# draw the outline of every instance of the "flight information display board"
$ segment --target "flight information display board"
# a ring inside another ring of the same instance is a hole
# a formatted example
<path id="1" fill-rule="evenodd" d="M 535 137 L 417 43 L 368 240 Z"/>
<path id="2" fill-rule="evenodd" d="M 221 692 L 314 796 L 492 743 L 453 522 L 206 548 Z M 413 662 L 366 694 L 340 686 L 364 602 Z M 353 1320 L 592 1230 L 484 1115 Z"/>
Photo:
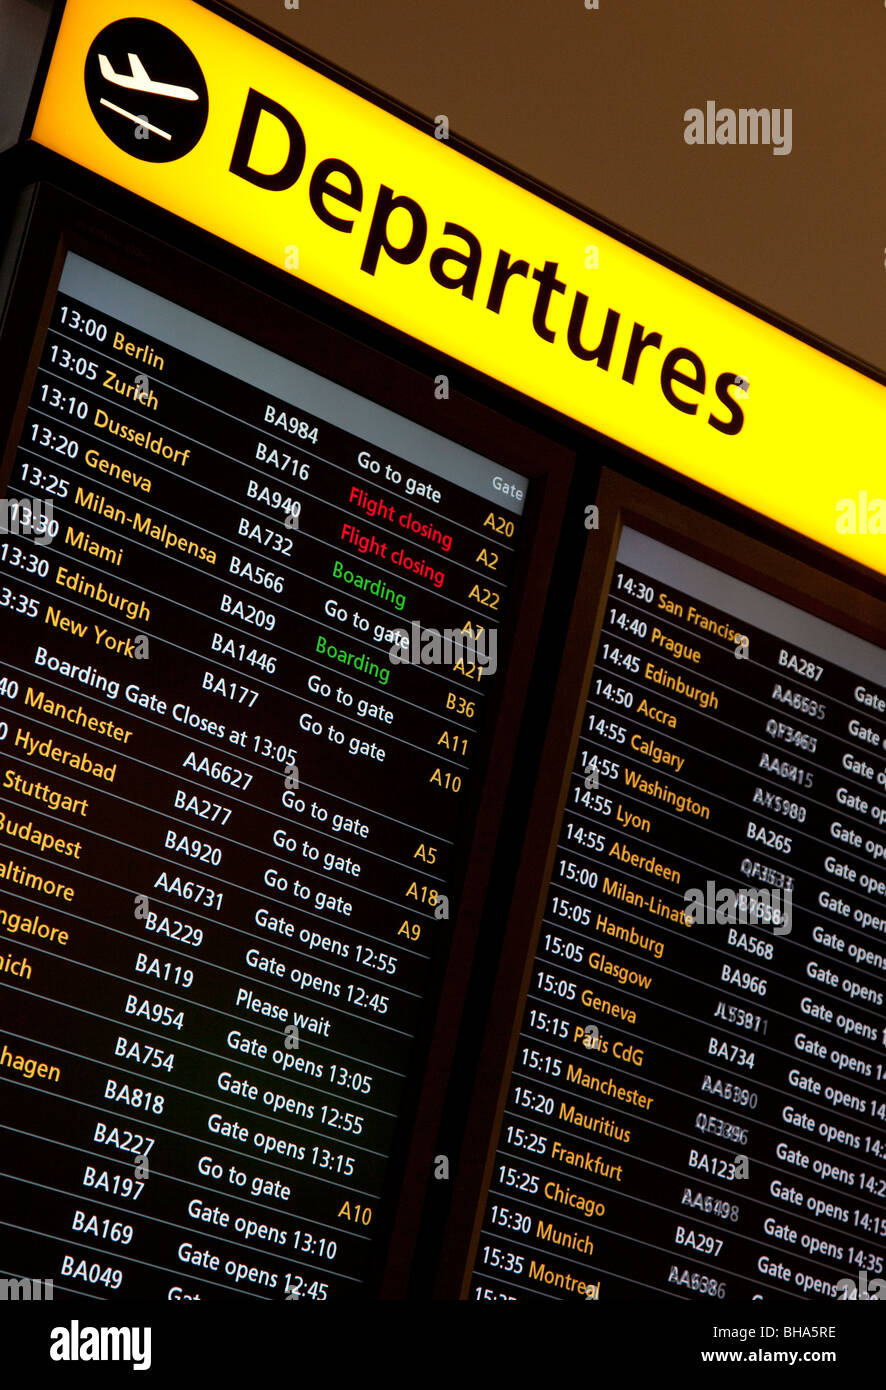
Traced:
<path id="1" fill-rule="evenodd" d="M 627 525 L 621 533 L 544 905 L 468 1290 L 473 1299 L 742 1299 L 846 1297 L 838 1282 L 883 1275 L 886 1226 L 886 661 L 883 649 Z"/>
<path id="2" fill-rule="evenodd" d="M 0 1084 L 3 1094 L 0 1193 L 4 1274 L 54 1280 L 56 1297 L 330 1299 L 359 1293 L 381 1222 L 379 1204 L 432 973 L 448 948 L 454 848 L 465 831 L 465 804 L 489 724 L 483 710 L 502 674 L 495 643 L 518 550 L 527 479 L 72 252 L 66 258 L 10 481 L 6 532 L 0 539 L 2 806 L 0 816 Z"/>

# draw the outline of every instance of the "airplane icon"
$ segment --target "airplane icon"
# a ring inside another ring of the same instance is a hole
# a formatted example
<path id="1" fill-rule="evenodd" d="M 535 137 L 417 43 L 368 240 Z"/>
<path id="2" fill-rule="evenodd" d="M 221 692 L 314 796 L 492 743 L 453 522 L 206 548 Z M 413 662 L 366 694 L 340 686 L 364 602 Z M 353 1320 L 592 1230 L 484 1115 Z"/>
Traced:
<path id="1" fill-rule="evenodd" d="M 150 78 L 143 63 L 137 54 L 129 52 L 130 75 L 120 74 L 115 71 L 106 55 L 99 52 L 98 58 L 101 74 L 105 80 L 117 86 L 143 94 L 168 97 L 177 100 L 198 101 L 198 93 L 187 87 L 156 81 Z M 102 97 L 100 104 L 131 121 L 139 127 L 168 141 L 172 140 L 171 134 L 152 124 L 146 117 L 135 114 Z"/>
<path id="2" fill-rule="evenodd" d="M 149 77 L 143 63 L 137 54 L 128 53 L 131 75 L 121 75 L 114 70 L 107 56 L 100 53 L 98 57 L 100 69 L 103 77 L 114 85 L 146 94 L 164 96 L 179 100 L 192 101 L 198 100 L 198 93 L 190 88 L 156 81 Z"/>

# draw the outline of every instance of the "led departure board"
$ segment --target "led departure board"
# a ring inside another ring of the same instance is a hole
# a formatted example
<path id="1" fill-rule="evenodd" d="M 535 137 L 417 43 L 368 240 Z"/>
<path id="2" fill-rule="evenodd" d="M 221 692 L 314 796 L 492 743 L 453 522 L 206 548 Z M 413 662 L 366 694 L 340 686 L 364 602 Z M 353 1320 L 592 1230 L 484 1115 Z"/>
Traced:
<path id="1" fill-rule="evenodd" d="M 0 1190 L 4 1273 L 54 1280 L 56 1297 L 329 1299 L 354 1296 L 368 1278 L 384 1185 L 433 972 L 446 952 L 453 915 L 453 862 L 488 722 L 488 701 L 507 663 L 496 642 L 519 544 L 527 478 L 72 252 L 65 261 L 8 488 L 6 529 L 0 540 L 2 807 L 0 811 L 0 1076 L 4 1154 Z"/>
<path id="2" fill-rule="evenodd" d="M 814 1299 L 851 1297 L 850 1287 L 884 1274 L 886 1175 L 886 656 L 881 648 L 628 525 L 621 532 L 544 903 L 494 1158 L 489 1168 L 468 1296 L 475 1299 Z"/>

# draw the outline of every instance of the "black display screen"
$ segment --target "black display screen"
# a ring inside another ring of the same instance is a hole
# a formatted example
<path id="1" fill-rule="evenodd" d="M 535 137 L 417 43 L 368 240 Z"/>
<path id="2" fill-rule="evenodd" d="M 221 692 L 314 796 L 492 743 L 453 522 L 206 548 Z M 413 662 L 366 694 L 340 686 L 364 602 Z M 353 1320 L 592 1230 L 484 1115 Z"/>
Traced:
<path id="1" fill-rule="evenodd" d="M 495 644 L 518 546 L 526 478 L 72 253 L 64 266 L 8 489 L 0 547 L 2 811 L 0 815 L 0 1047 L 3 1273 L 55 1281 L 55 1297 L 333 1299 L 358 1293 L 385 1213 L 378 1210 L 433 973 L 449 945 L 454 854 L 466 833 L 464 805 L 488 730 L 488 693 L 503 677 Z"/>
<path id="2" fill-rule="evenodd" d="M 886 659 L 882 649 L 630 527 L 621 536 L 544 906 L 470 1286 L 471 1298 L 697 1299 L 842 1298 L 883 1274 L 886 1207 Z"/>

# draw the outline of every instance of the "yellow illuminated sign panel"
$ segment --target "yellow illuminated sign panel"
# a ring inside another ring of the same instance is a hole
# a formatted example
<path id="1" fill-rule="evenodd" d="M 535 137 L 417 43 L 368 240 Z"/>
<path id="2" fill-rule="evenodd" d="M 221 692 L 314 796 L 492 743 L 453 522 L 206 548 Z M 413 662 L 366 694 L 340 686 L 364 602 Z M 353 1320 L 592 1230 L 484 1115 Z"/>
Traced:
<path id="1" fill-rule="evenodd" d="M 505 384 L 876 570 L 886 573 L 886 389 L 503 178 L 189 0 L 68 0 L 32 133 L 36 142 Z"/>

